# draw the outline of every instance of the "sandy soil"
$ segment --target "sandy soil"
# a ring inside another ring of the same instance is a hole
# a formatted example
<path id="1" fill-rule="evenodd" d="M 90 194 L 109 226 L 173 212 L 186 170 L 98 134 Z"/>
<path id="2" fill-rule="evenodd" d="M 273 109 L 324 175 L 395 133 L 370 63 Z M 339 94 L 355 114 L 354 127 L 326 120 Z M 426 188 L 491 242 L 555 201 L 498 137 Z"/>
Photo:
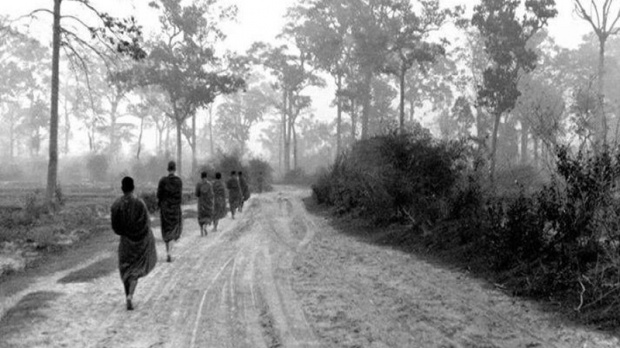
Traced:
<path id="1" fill-rule="evenodd" d="M 282 188 L 277 192 L 253 196 L 235 220 L 228 218 L 222 221 L 219 231 L 200 238 L 195 218 L 186 220 L 184 234 L 175 249 L 173 263 L 163 262 L 165 245 L 158 240 L 159 263 L 153 272 L 139 282 L 135 298 L 136 311 L 125 311 L 121 282 L 116 271 L 87 282 L 75 283 L 58 281 L 75 271 L 95 265 L 115 256 L 109 251 L 102 250 L 75 267 L 37 279 L 29 289 L 0 300 L 0 310 L 3 315 L 29 299 L 46 305 L 24 311 L 28 325 L 0 328 L 0 347 L 527 347 L 620 347 L 619 339 L 563 324 L 552 315 L 542 312 L 533 304 L 512 298 L 461 273 L 444 269 L 397 251 L 363 242 L 334 231 L 325 218 L 307 213 L 302 201 L 309 191 Z"/>

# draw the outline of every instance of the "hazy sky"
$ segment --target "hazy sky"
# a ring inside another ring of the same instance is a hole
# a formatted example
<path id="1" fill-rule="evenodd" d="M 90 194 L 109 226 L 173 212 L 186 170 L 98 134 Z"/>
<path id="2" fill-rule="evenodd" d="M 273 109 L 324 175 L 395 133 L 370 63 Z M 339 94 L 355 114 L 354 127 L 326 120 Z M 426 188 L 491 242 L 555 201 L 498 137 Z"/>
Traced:
<path id="1" fill-rule="evenodd" d="M 272 40 L 284 23 L 283 16 L 287 7 L 295 3 L 295 0 L 224 0 L 219 3 L 237 4 L 239 10 L 237 23 L 227 26 L 228 39 L 225 46 L 233 50 L 245 50 L 252 42 L 261 40 L 265 41 Z M 585 33 L 591 30 L 585 22 L 575 16 L 573 12 L 573 0 L 556 0 L 559 16 L 550 22 L 549 29 L 560 45 L 574 47 Z M 91 0 L 100 9 L 120 16 L 135 15 L 147 30 L 157 23 L 156 14 L 146 6 L 150 0 Z M 13 17 L 26 14 L 37 8 L 52 8 L 53 0 L 1 0 L 0 13 Z M 465 5 L 471 9 L 476 1 L 468 0 L 440 0 L 443 6 Z M 39 31 L 40 24 L 33 23 L 33 35 L 52 35 L 49 31 Z M 66 0 L 63 4 L 65 11 L 71 11 L 72 3 Z M 46 14 L 40 17 L 45 18 Z"/>

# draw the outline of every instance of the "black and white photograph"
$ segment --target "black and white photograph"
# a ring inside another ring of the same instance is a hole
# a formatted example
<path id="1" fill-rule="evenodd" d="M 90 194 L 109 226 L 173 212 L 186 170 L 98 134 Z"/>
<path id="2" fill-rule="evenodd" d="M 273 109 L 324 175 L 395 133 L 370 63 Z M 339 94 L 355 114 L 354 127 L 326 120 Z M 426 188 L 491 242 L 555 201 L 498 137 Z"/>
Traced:
<path id="1" fill-rule="evenodd" d="M 0 0 L 0 348 L 620 348 L 620 0 Z"/>

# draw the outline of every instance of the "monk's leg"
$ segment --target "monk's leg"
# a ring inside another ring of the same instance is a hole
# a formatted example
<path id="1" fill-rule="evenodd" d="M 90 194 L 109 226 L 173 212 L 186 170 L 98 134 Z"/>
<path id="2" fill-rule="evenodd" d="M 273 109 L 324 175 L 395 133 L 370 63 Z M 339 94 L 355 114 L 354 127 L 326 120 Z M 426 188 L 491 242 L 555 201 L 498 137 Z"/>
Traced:
<path id="1" fill-rule="evenodd" d="M 126 283 L 126 289 L 127 293 L 126 300 L 126 304 L 127 310 L 132 310 L 134 309 L 132 301 L 133 299 L 133 295 L 135 291 L 137 284 L 137 279 L 128 279 Z"/>
<path id="2" fill-rule="evenodd" d="M 167 258 L 167 262 L 171 262 L 172 261 L 171 256 L 171 250 L 172 248 L 171 241 L 165 243 L 166 247 Z"/>
<path id="3" fill-rule="evenodd" d="M 218 219 L 214 219 L 213 223 L 214 225 L 213 231 L 217 231 L 218 221 L 219 221 Z"/>

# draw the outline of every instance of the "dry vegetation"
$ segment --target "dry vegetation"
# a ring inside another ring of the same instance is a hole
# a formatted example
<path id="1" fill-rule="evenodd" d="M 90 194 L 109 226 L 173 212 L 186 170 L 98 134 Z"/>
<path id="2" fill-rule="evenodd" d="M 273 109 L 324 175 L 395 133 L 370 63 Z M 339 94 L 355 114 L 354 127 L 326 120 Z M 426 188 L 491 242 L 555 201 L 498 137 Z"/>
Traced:
<path id="1" fill-rule="evenodd" d="M 618 328 L 619 303 L 617 296 L 620 286 L 620 236 L 617 231 L 620 202 L 616 188 L 620 173 L 620 151 L 607 150 L 597 154 L 573 154 L 566 148 L 557 148 L 555 170 L 544 177 L 531 167 L 518 167 L 499 174 L 494 186 L 489 186 L 489 180 L 477 164 L 476 151 L 464 144 L 436 141 L 423 131 L 414 134 L 377 137 L 357 143 L 350 152 L 340 157 L 331 169 L 312 188 L 318 202 L 331 205 L 336 213 L 343 215 L 363 216 L 378 225 L 395 222 L 412 225 L 407 235 L 395 237 L 390 243 L 413 250 L 429 251 L 466 269 L 474 269 L 499 286 L 516 294 L 559 303 L 564 310 L 589 323 L 608 328 Z"/>

